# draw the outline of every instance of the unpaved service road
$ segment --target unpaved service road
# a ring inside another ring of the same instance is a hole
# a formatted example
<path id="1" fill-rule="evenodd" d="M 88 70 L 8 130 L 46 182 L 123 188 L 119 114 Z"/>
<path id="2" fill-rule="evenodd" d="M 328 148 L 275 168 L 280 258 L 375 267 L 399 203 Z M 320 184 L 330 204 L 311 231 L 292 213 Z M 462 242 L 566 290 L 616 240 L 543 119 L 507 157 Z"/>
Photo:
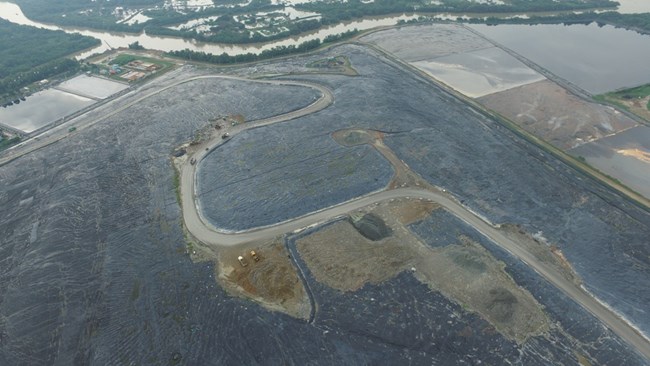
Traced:
<path id="1" fill-rule="evenodd" d="M 171 84 L 138 98 L 95 119 L 83 124 L 75 123 L 77 124 L 67 123 L 55 127 L 34 138 L 28 140 L 6 151 L 0 158 L 0 166 L 4 165 L 20 157 L 57 142 L 65 138 L 70 135 L 67 127 L 74 126 L 78 132 L 92 126 L 132 107 L 151 97 L 183 84 L 197 80 L 206 79 L 219 79 L 254 82 L 276 85 L 281 85 L 302 86 L 314 88 L 320 90 L 324 96 L 306 108 L 278 116 L 258 121 L 254 125 L 250 123 L 246 126 L 249 128 L 295 118 L 314 112 L 323 108 L 330 104 L 332 99 L 331 92 L 324 87 L 306 83 L 276 80 L 254 80 L 235 76 L 213 75 L 205 75 L 188 78 Z M 120 99 L 131 96 L 130 92 Z M 239 131 L 235 128 L 235 132 Z"/>
<path id="2" fill-rule="evenodd" d="M 198 216 L 196 206 L 192 204 L 191 193 L 184 189 L 183 194 L 185 224 L 190 232 L 198 239 L 208 244 L 226 246 L 231 246 L 256 240 L 265 239 L 320 223 L 375 203 L 386 200 L 407 197 L 424 199 L 433 201 L 443 206 L 449 211 L 532 268 L 575 301 L 599 319 L 624 340 L 634 347 L 646 358 L 650 360 L 650 342 L 636 331 L 636 330 L 589 294 L 566 279 L 545 263 L 540 262 L 531 254 L 506 237 L 497 229 L 470 212 L 456 201 L 445 194 L 421 189 L 402 188 L 376 193 L 289 221 L 274 226 L 237 233 L 226 233 L 218 232 L 204 224 Z"/>
<path id="3" fill-rule="evenodd" d="M 585 291 L 566 279 L 547 264 L 539 261 L 530 253 L 505 236 L 496 228 L 468 210 L 446 193 L 414 188 L 402 188 L 374 193 L 291 220 L 274 225 L 240 232 L 223 232 L 206 223 L 200 216 L 196 199 L 195 183 L 196 169 L 200 161 L 213 149 L 224 142 L 220 140 L 214 140 L 186 160 L 181 169 L 181 193 L 184 221 L 187 229 L 199 240 L 209 245 L 222 246 L 232 246 L 258 240 L 267 239 L 289 232 L 295 231 L 324 222 L 381 201 L 406 197 L 430 200 L 443 206 L 450 212 L 474 228 L 495 243 L 525 263 L 599 319 L 646 358 L 650 360 L 650 342 L 626 322 Z M 321 98 L 305 108 L 284 114 L 239 125 L 231 132 L 232 134 L 248 129 L 294 119 L 324 109 L 332 103 L 332 94 L 325 88 L 315 84 L 300 82 L 270 81 L 256 81 L 254 82 L 276 83 L 282 85 L 296 85 L 316 88 L 324 94 Z M 189 163 L 192 156 L 196 159 L 196 164 Z"/>

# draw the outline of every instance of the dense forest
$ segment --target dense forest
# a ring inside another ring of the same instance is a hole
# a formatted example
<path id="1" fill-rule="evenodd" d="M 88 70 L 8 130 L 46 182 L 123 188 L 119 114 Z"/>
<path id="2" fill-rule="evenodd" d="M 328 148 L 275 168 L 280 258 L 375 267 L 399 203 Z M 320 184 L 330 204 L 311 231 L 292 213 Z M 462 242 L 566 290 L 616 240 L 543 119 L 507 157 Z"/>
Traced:
<path id="1" fill-rule="evenodd" d="M 220 43 L 246 43 L 263 42 L 290 37 L 328 25 L 365 16 L 373 16 L 409 12 L 483 13 L 561 11 L 616 7 L 617 3 L 609 0 L 566 0 L 562 1 L 550 0 L 511 0 L 504 4 L 486 3 L 462 0 L 444 0 L 437 2 L 426 0 L 377 0 L 365 3 L 360 0 L 349 0 L 344 3 L 336 1 L 321 1 L 293 5 L 296 9 L 320 13 L 322 18 L 297 21 L 289 21 L 283 24 L 282 30 L 269 36 L 243 29 L 243 24 L 236 22 L 226 23 L 233 15 L 251 14 L 284 10 L 284 6 L 267 0 L 252 0 L 248 2 L 228 1 L 219 1 L 220 6 L 228 2 L 233 6 L 205 8 L 198 11 L 178 11 L 163 7 L 164 0 L 12 0 L 20 5 L 24 13 L 31 19 L 66 26 L 78 26 L 105 30 L 138 33 L 144 31 L 153 35 L 162 35 L 196 39 L 200 41 Z M 206 34 L 183 30 L 178 30 L 167 28 L 194 19 L 205 18 L 219 15 L 220 19 L 212 24 L 212 31 Z M 143 14 L 151 18 L 147 22 L 134 24 L 118 23 L 118 7 L 122 12 L 126 9 L 146 9 Z"/>
<path id="2" fill-rule="evenodd" d="M 191 11 L 183 12 L 163 7 L 165 0 L 67 0 L 63 1 L 37 0 L 13 0 L 28 18 L 39 21 L 64 26 L 73 26 L 112 31 L 139 33 L 146 29 L 149 34 L 183 36 L 188 37 L 187 32 L 173 30 L 165 27 L 187 22 L 185 21 L 218 15 L 234 15 L 262 11 L 270 11 L 282 9 L 282 5 L 274 5 L 268 0 L 252 0 L 243 6 L 221 7 L 206 8 L 198 11 Z M 145 23 L 126 24 L 117 22 L 117 8 L 126 9 L 140 9 L 145 10 L 143 14 L 151 18 Z M 189 33 L 196 35 L 193 31 Z"/>
<path id="3" fill-rule="evenodd" d="M 609 24 L 619 28 L 624 28 L 636 31 L 642 33 L 650 34 L 650 13 L 630 14 L 622 14 L 615 12 L 605 12 L 601 13 L 589 12 L 578 14 L 568 14 L 553 16 L 532 16 L 528 18 L 507 18 L 489 17 L 485 19 L 474 18 L 469 20 L 470 23 L 485 23 L 489 25 L 508 24 L 528 24 L 532 25 L 539 24 L 589 24 L 595 22 L 601 25 Z"/>
<path id="4" fill-rule="evenodd" d="M 226 53 L 216 55 L 209 53 L 192 51 L 188 49 L 177 51 L 172 51 L 165 54 L 168 56 L 195 61 L 217 64 L 230 64 L 256 61 L 314 50 L 324 44 L 330 43 L 346 39 L 358 34 L 358 30 L 354 29 L 340 34 L 327 36 L 322 42 L 318 39 L 304 42 L 296 46 L 278 46 L 268 50 L 264 51 L 259 54 L 250 53 L 238 55 L 229 55 Z"/>
<path id="5" fill-rule="evenodd" d="M 78 68 L 78 62 L 63 57 L 99 44 L 99 40 L 77 34 L 67 34 L 62 31 L 53 31 L 27 26 L 19 25 L 0 19 L 0 50 L 0 95 L 4 99 L 9 95 L 18 92 L 20 88 L 33 82 L 38 81 L 56 74 L 73 70 Z"/>
<path id="6" fill-rule="evenodd" d="M 593 0 L 589 1 L 577 0 L 567 0 L 563 1 L 551 0 L 513 0 L 501 5 L 484 2 L 475 2 L 460 0 L 449 0 L 441 1 L 441 4 L 425 0 L 376 0 L 370 3 L 365 3 L 360 0 L 349 0 L 344 5 L 334 2 L 315 2 L 295 5 L 297 9 L 321 13 L 323 17 L 321 21 L 324 25 L 367 16 L 373 16 L 407 12 L 430 13 L 442 12 L 449 13 L 506 13 L 515 12 L 520 13 L 550 11 L 563 11 L 600 8 L 612 8 L 617 6 L 618 2 L 607 0 Z"/>

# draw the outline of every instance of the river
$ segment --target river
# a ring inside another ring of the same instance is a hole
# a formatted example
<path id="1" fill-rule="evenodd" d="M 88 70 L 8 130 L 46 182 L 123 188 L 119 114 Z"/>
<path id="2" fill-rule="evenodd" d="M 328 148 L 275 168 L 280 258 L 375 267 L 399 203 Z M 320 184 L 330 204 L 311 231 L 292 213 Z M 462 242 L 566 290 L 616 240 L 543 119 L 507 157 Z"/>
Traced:
<path id="1" fill-rule="evenodd" d="M 149 35 L 144 32 L 140 34 L 113 32 L 72 27 L 64 27 L 32 21 L 25 16 L 18 5 L 7 2 L 0 2 L 0 17 L 15 23 L 53 30 L 62 30 L 69 33 L 78 33 L 101 40 L 101 45 L 81 53 L 76 58 L 81 59 L 113 48 L 128 47 L 128 45 L 137 41 L 145 48 L 154 50 L 169 51 L 189 49 L 193 51 L 217 54 L 226 53 L 233 55 L 252 53 L 256 54 L 277 46 L 297 45 L 303 42 L 338 34 L 354 29 L 365 30 L 383 26 L 395 25 L 399 20 L 409 20 L 417 18 L 420 14 L 405 14 L 382 17 L 371 17 L 349 22 L 341 23 L 299 36 L 266 43 L 246 44 L 223 44 L 209 43 L 175 37 Z M 621 12 L 637 12 L 650 11 L 650 1 L 644 0 L 620 0 L 621 6 Z M 464 17 L 476 17 L 481 15 L 475 14 L 436 14 L 436 18 L 451 20 Z M 501 14 L 505 16 L 525 16 L 522 14 Z M 301 0 L 297 0 L 293 3 L 304 2 Z"/>
<path id="2" fill-rule="evenodd" d="M 195 51 L 216 54 L 227 53 L 231 55 L 250 53 L 259 53 L 277 46 L 297 45 L 303 42 L 318 39 L 322 39 L 330 35 L 336 35 L 353 29 L 364 30 L 382 26 L 395 25 L 398 21 L 414 19 L 418 16 L 404 14 L 395 16 L 371 18 L 367 18 L 355 21 L 338 24 L 299 36 L 262 44 L 220 44 L 200 42 L 194 40 L 175 37 L 149 35 L 145 33 L 135 34 L 114 32 L 68 27 L 61 27 L 49 24 L 45 24 L 33 21 L 26 17 L 18 5 L 6 2 L 0 2 L 0 17 L 17 24 L 28 25 L 53 30 L 62 30 L 69 33 L 78 33 L 102 40 L 101 45 L 78 55 L 78 58 L 83 59 L 93 54 L 100 53 L 112 48 L 126 47 L 130 44 L 138 41 L 144 48 L 163 51 L 169 51 L 189 49 Z"/>
<path id="3" fill-rule="evenodd" d="M 617 0 L 620 5 L 617 11 L 622 14 L 647 13 L 650 12 L 650 0 Z"/>

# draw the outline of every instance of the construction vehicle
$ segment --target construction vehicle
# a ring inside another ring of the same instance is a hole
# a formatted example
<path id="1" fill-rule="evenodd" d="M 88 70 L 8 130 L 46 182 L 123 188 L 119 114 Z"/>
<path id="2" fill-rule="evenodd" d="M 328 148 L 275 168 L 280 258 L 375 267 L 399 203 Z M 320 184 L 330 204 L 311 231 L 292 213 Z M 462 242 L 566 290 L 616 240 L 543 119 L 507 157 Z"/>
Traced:
<path id="1" fill-rule="evenodd" d="M 252 250 L 251 249 L 250 254 L 251 256 L 255 262 L 258 262 L 260 259 L 256 252 Z"/>
<path id="2" fill-rule="evenodd" d="M 248 265 L 244 259 L 244 257 L 242 256 L 238 256 L 238 260 L 242 267 L 246 267 Z"/>
<path id="3" fill-rule="evenodd" d="M 191 165 L 195 165 L 196 161 L 197 160 L 193 157 L 192 159 L 191 157 L 190 163 Z"/>

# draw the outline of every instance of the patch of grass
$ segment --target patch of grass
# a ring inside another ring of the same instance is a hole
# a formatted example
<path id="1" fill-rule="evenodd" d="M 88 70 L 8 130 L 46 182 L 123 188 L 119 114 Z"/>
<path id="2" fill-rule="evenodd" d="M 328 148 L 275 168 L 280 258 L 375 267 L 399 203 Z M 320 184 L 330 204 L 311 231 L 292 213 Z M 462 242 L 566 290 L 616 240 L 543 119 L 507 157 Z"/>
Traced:
<path id="1" fill-rule="evenodd" d="M 179 170 L 175 167 L 174 166 L 173 185 L 175 190 L 177 201 L 179 205 L 182 205 L 182 201 L 180 189 L 180 174 Z"/>
<path id="2" fill-rule="evenodd" d="M 646 84 L 641 86 L 617 91 L 595 96 L 593 98 L 597 101 L 609 103 L 616 105 L 616 106 L 627 110 L 628 108 L 621 102 L 628 101 L 634 99 L 641 99 L 650 96 L 650 84 Z M 650 100 L 646 106 L 646 108 L 650 111 Z"/>
<path id="3" fill-rule="evenodd" d="M 624 99 L 643 98 L 650 95 L 650 84 L 645 85 L 633 88 L 610 93 L 611 94 L 617 95 Z"/>
<path id="4" fill-rule="evenodd" d="M 128 54 L 121 54 L 117 56 L 112 60 L 113 65 L 114 64 L 120 65 L 124 65 L 128 63 L 137 59 L 139 58 L 135 56 Z"/>
<path id="5" fill-rule="evenodd" d="M 0 151 L 1 151 L 13 145 L 18 143 L 21 139 L 19 136 L 14 136 L 14 137 L 7 139 L 9 138 L 5 138 L 1 141 L 0 142 Z"/>
<path id="6" fill-rule="evenodd" d="M 609 94 L 604 94 L 606 95 L 601 95 L 593 96 L 593 99 L 604 104 L 608 104 L 613 105 L 620 109 L 629 111 L 629 109 L 627 106 L 620 102 L 620 101 L 621 100 L 616 97 Z"/>
<path id="7" fill-rule="evenodd" d="M 138 299 L 140 295 L 140 284 L 139 280 L 136 279 L 133 286 L 131 294 L 131 301 L 134 301 Z"/>

